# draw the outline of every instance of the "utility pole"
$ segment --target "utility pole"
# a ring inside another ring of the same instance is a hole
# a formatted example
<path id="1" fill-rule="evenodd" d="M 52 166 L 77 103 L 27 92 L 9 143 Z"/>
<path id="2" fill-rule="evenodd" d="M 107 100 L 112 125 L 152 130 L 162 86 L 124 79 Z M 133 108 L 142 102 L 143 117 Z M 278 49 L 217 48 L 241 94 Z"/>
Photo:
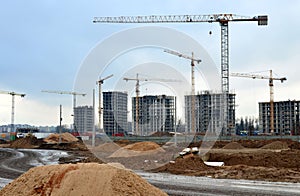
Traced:
<path id="1" fill-rule="evenodd" d="M 59 133 L 59 145 L 62 141 L 61 137 L 62 131 L 62 105 L 60 105 L 60 118 L 59 122 L 60 120 Z"/>
<path id="2" fill-rule="evenodd" d="M 92 137 L 92 147 L 95 147 L 95 134 L 96 136 L 95 129 L 95 89 L 93 89 L 93 122 Z"/>
<path id="3" fill-rule="evenodd" d="M 66 94 L 73 95 L 73 120 L 74 132 L 75 130 L 75 116 L 76 100 L 76 96 L 79 95 L 83 96 L 87 95 L 85 93 L 81 93 L 70 91 L 57 91 L 53 90 L 55 91 L 51 90 L 42 90 L 41 92 L 47 93 L 62 94 Z"/>

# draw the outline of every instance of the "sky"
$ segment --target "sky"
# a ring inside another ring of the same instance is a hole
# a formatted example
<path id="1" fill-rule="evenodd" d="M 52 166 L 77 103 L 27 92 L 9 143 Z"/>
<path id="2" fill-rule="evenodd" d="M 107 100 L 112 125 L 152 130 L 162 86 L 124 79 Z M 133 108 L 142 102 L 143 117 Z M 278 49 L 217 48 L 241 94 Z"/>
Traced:
<path id="1" fill-rule="evenodd" d="M 1 24 L 0 39 L 0 90 L 27 94 L 25 98 L 15 97 L 15 124 L 29 124 L 39 126 L 59 124 L 59 105 L 63 105 L 63 124 L 72 124 L 72 96 L 46 93 L 40 92 L 44 90 L 73 91 L 76 87 L 76 81 L 82 67 L 91 53 L 106 40 L 121 32 L 135 28 L 144 27 L 155 27 L 168 28 L 187 35 L 201 45 L 214 62 L 216 69 L 220 70 L 220 27 L 218 23 L 179 24 L 181 23 L 165 24 L 96 24 L 92 23 L 94 16 L 116 16 L 161 15 L 209 14 L 230 13 L 245 16 L 268 15 L 269 19 L 269 26 L 259 26 L 254 22 L 242 22 L 230 23 L 229 34 L 230 72 L 249 73 L 268 75 L 267 70 L 272 69 L 275 77 L 287 77 L 287 82 L 274 81 L 275 101 L 294 100 L 300 100 L 300 81 L 298 77 L 300 57 L 300 29 L 298 20 L 300 16 L 300 1 L 266 0 L 246 0 L 236 1 L 214 0 L 158 0 L 98 1 L 45 0 L 41 1 L 35 0 L 13 0 L 1 2 L 0 11 Z M 103 72 L 97 72 L 99 78 L 112 74 L 115 76 L 105 82 L 102 87 L 104 91 L 115 90 L 122 90 L 123 85 L 128 87 L 129 95 L 134 96 L 134 83 L 121 83 L 123 76 L 135 77 L 138 67 L 150 62 L 159 63 L 163 62 L 167 65 L 172 65 L 185 77 L 181 80 L 190 81 L 190 75 L 189 62 L 167 54 L 160 54 L 159 48 L 142 47 L 126 51 L 114 58 Z M 230 90 L 236 94 L 236 114 L 238 118 L 247 116 L 258 117 L 258 102 L 269 100 L 269 93 L 268 80 L 264 80 L 230 77 Z M 0 94 L 0 125 L 11 124 L 11 96 L 4 94 Z M 157 82 L 141 84 L 141 95 L 161 93 L 158 89 L 162 89 Z M 196 71 L 196 91 L 209 89 L 209 84 L 205 84 L 205 78 L 201 66 Z M 168 79 L 167 71 L 160 75 L 150 69 L 145 68 L 141 76 L 154 78 L 156 75 Z M 83 101 L 84 97 L 78 97 L 78 104 L 92 104 L 90 98 Z M 170 87 L 166 87 L 165 94 L 172 94 Z M 87 94 L 93 94 L 89 88 Z M 98 54 L 101 60 L 103 54 Z M 124 64 L 129 67 L 123 69 Z M 128 38 L 127 42 L 133 41 Z M 180 51 L 186 53 L 191 51 Z M 203 58 L 199 53 L 199 58 Z"/>

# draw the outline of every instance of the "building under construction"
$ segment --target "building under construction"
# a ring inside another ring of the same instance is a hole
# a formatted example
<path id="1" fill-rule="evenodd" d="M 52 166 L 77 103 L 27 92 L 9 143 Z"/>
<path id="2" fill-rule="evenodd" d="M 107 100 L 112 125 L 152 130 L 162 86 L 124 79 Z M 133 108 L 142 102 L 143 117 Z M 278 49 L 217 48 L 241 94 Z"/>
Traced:
<path id="1" fill-rule="evenodd" d="M 194 110 L 192 104 L 192 95 L 185 95 L 185 110 L 186 132 L 191 134 L 192 128 L 192 123 L 194 123 L 194 127 L 195 132 L 204 134 L 208 131 L 214 133 L 219 132 L 222 127 L 221 120 L 223 116 L 222 113 L 222 107 L 225 107 L 224 95 L 221 93 L 215 93 L 208 91 L 202 91 L 200 94 L 196 95 L 194 101 Z M 235 119 L 235 94 L 231 93 L 228 96 L 228 111 L 227 120 L 228 128 L 227 133 L 222 133 L 222 135 L 230 135 L 234 134 L 233 129 L 234 131 Z M 192 121 L 192 109 L 194 112 L 194 121 Z"/>
<path id="2" fill-rule="evenodd" d="M 300 101 L 294 101 L 289 100 L 287 101 L 274 102 L 274 134 L 279 135 L 299 135 L 300 133 L 300 122 L 299 115 L 300 105 Z M 271 109 L 270 108 L 270 102 L 260 102 L 259 105 L 259 118 L 260 126 L 262 129 L 264 133 L 271 133 L 270 118 Z"/>
<path id="3" fill-rule="evenodd" d="M 93 130 L 94 122 L 94 110 L 92 106 L 80 106 L 74 108 L 74 116 L 75 130 L 79 132 L 84 132 L 91 131 Z"/>
<path id="4" fill-rule="evenodd" d="M 111 135 L 122 133 L 126 132 L 128 128 L 127 117 L 127 111 L 128 96 L 126 92 L 123 92 L 113 91 L 111 92 L 103 92 L 103 127 L 106 134 Z"/>
<path id="5" fill-rule="evenodd" d="M 138 97 L 138 102 L 136 102 L 136 97 L 132 97 L 132 112 L 133 124 L 136 134 L 145 135 L 149 135 L 155 132 L 173 132 L 175 127 L 176 107 L 176 99 L 174 96 L 158 95 L 153 96 L 148 96 Z M 136 103 L 138 103 L 138 109 L 136 109 Z M 138 112 L 138 115 L 135 113 Z M 136 123 L 137 121 L 138 119 L 138 123 Z"/>

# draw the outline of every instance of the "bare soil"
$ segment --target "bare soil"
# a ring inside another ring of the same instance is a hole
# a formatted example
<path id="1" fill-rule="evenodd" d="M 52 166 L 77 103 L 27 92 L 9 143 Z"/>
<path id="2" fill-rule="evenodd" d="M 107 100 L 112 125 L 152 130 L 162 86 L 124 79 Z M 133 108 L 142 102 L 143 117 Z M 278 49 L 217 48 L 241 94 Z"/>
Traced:
<path id="1" fill-rule="evenodd" d="M 73 164 L 53 165 L 36 167 L 31 169 L 0 190 L 0 195 L 12 196 L 31 195 L 36 196 L 41 195 L 46 196 L 50 195 L 54 196 L 63 195 L 80 195 L 84 196 L 95 195 L 111 196 L 116 195 L 168 195 L 154 186 L 153 186 L 133 172 L 128 170 L 115 167 L 107 164 L 86 163 L 84 164 Z"/>
<path id="2" fill-rule="evenodd" d="M 166 172 L 175 174 L 199 176 L 208 176 L 216 178 L 230 178 L 273 181 L 296 182 L 300 182 L 300 143 L 290 140 L 254 140 L 218 141 L 214 143 L 214 147 L 208 151 L 205 155 L 189 155 L 179 159 L 179 152 L 183 150 L 187 144 L 179 144 L 178 146 L 170 145 L 160 146 L 152 142 L 137 143 L 133 144 L 127 140 L 114 143 L 104 144 L 89 150 L 81 141 L 71 142 L 59 144 L 39 143 L 35 143 L 36 139 L 33 138 L 29 139 L 20 140 L 10 144 L 10 147 L 21 148 L 29 148 L 33 146 L 38 148 L 49 149 L 58 149 L 67 151 L 72 155 L 69 157 L 61 158 L 59 163 L 82 163 L 93 162 L 102 163 L 117 162 L 122 164 L 127 168 L 137 170 L 145 170 L 155 172 Z M 213 167 L 207 166 L 202 162 L 205 156 L 205 161 L 218 162 L 224 162 L 226 166 L 218 167 Z M 189 145 L 191 147 L 205 147 L 208 143 L 197 142 Z M 126 154 L 117 151 L 126 149 Z M 117 152 L 118 156 L 111 156 Z"/>

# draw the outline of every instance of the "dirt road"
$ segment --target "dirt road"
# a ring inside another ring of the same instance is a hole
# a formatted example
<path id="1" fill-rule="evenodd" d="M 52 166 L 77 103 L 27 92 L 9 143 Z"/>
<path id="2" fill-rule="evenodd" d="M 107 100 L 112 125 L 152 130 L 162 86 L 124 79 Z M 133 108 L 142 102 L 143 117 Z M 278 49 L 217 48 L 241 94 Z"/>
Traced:
<path id="1" fill-rule="evenodd" d="M 17 149 L 4 148 L 0 148 L 0 178 L 13 179 L 17 178 L 19 176 L 31 168 L 36 166 L 49 164 L 58 163 L 58 158 L 62 156 L 67 156 L 67 153 L 62 151 L 49 150 Z"/>
<path id="2" fill-rule="evenodd" d="M 300 195 L 300 183 L 292 183 L 274 182 L 256 181 L 244 180 L 222 179 L 216 179 L 205 177 L 185 176 L 168 174 L 166 173 L 151 173 L 140 171 L 135 172 L 140 175 L 150 183 L 166 192 L 170 195 L 236 195 L 255 195 L 259 196 L 280 195 Z"/>
<path id="3" fill-rule="evenodd" d="M 175 175 L 163 173 L 151 173 L 139 171 L 135 171 L 150 183 L 166 192 L 170 195 L 265 195 L 300 195 L 300 183 L 291 183 L 269 182 L 257 181 L 222 179 L 216 179 L 204 177 L 187 176 Z M 0 149 L 0 188 L 11 181 L 6 179 L 14 179 L 32 167 L 39 165 L 43 165 L 57 163 L 59 157 L 65 156 L 68 154 L 62 151 L 44 150 L 7 149 Z"/>

